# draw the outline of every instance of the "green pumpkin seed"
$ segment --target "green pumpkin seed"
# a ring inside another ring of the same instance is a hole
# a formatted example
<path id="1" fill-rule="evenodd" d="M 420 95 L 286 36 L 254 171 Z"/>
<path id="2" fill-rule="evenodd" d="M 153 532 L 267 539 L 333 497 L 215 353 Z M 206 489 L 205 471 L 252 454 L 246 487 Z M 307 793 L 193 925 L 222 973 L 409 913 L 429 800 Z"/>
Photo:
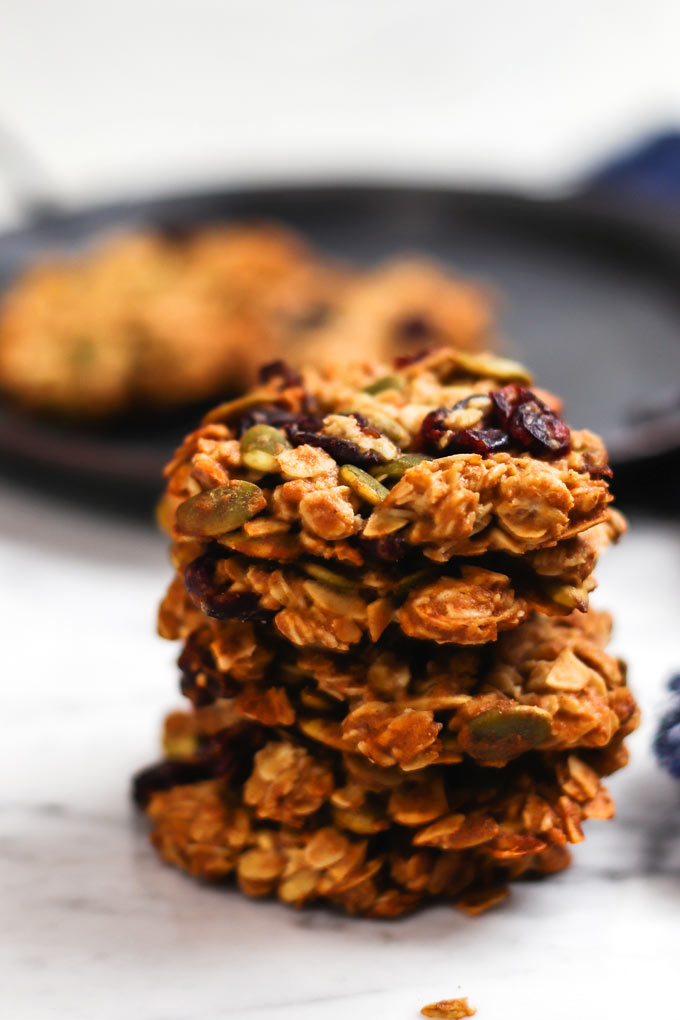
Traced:
<path id="1" fill-rule="evenodd" d="M 297 535 L 288 533 L 257 536 L 248 536 L 241 530 L 220 539 L 220 544 L 234 551 L 250 558 L 261 559 L 283 562 L 292 562 L 299 557 L 301 550 L 300 542 Z"/>
<path id="2" fill-rule="evenodd" d="M 552 730 L 550 714 L 542 709 L 532 706 L 516 705 L 486 711 L 467 721 L 463 726 L 459 734 L 459 744 L 468 754 L 480 760 L 497 761 L 507 760 L 538 746 L 549 738 Z"/>
<path id="3" fill-rule="evenodd" d="M 421 586 L 434 579 L 434 568 L 425 568 L 403 577 L 398 581 L 393 589 L 392 594 L 396 599 L 402 599 L 406 597 L 412 589 Z"/>
<path id="4" fill-rule="evenodd" d="M 323 584 L 333 587 L 349 590 L 358 590 L 359 584 L 355 581 L 338 572 L 332 570 L 320 564 L 309 562 L 299 564 L 302 569 L 307 575 Z"/>
<path id="5" fill-rule="evenodd" d="M 533 378 L 526 368 L 518 362 L 510 359 L 495 356 L 487 352 L 476 354 L 466 354 L 458 352 L 456 356 L 457 368 L 468 374 L 476 377 L 493 379 L 503 382 L 515 381 L 528 384 L 532 382 Z"/>
<path id="6" fill-rule="evenodd" d="M 403 390 L 405 383 L 403 377 L 396 375 L 385 375 L 362 389 L 364 393 L 375 395 L 390 390 L 395 390 L 399 391 Z"/>
<path id="7" fill-rule="evenodd" d="M 266 501 L 260 488 L 252 483 L 241 480 L 233 480 L 225 485 L 199 493 L 183 502 L 178 508 L 176 514 L 176 524 L 183 533 L 199 537 L 215 537 L 237 529 L 266 506 Z"/>
<path id="8" fill-rule="evenodd" d="M 372 408 L 362 411 L 371 426 L 388 438 L 398 446 L 403 446 L 410 442 L 410 435 L 402 425 L 392 418 L 378 410 Z"/>
<path id="9" fill-rule="evenodd" d="M 367 421 L 368 425 L 385 436 L 398 446 L 406 445 L 410 440 L 410 435 L 397 421 L 373 407 L 360 409 L 348 407 L 338 410 L 338 414 L 349 416 L 360 413 Z"/>
<path id="10" fill-rule="evenodd" d="M 291 445 L 282 431 L 266 424 L 256 424 L 247 430 L 241 438 L 241 452 L 242 462 L 250 469 L 258 472 L 269 473 L 277 470 L 276 456 L 285 450 L 290 449 Z"/>
<path id="11" fill-rule="evenodd" d="M 368 473 L 357 466 L 346 464 L 339 469 L 339 479 L 348 486 L 363 500 L 373 505 L 380 504 L 388 494 L 389 490 Z"/>
<path id="12" fill-rule="evenodd" d="M 432 460 L 432 457 L 416 454 L 403 454 L 397 458 L 382 465 L 377 466 L 371 469 L 371 474 L 380 480 L 388 479 L 393 480 L 397 480 L 401 478 L 407 470 L 425 461 Z"/>

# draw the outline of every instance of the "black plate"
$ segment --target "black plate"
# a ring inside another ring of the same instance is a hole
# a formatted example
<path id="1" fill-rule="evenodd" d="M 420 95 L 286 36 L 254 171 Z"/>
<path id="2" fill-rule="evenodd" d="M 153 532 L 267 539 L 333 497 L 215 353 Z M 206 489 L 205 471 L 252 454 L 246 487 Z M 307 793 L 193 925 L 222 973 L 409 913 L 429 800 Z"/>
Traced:
<path id="1" fill-rule="evenodd" d="M 0 238 L 0 287 L 24 265 L 53 251 L 71 252 L 93 243 L 112 231 L 142 226 L 181 229 L 210 222 L 252 218 L 277 220 L 296 228 L 327 252 L 366 263 L 403 251 L 425 252 L 491 284 L 499 296 L 500 323 L 512 353 L 529 365 L 541 384 L 565 396 L 568 420 L 574 427 L 588 427 L 603 434 L 616 465 L 629 465 L 680 447 L 680 302 L 678 274 L 680 246 L 656 226 L 620 209 L 613 211 L 595 197 L 547 201 L 512 195 L 402 186 L 313 186 L 210 193 L 105 206 L 50 217 Z M 199 409 L 89 432 L 25 416 L 7 406 L 0 406 L 0 454 L 23 475 L 119 502 L 145 506 L 159 489 L 161 467 L 187 428 L 198 420 Z"/>

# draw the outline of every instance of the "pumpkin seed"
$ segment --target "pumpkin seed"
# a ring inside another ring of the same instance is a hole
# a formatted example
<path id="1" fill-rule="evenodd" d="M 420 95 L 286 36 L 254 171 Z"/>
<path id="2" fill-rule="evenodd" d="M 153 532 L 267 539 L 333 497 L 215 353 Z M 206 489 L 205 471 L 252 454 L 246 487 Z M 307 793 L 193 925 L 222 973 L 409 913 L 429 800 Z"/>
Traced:
<path id="1" fill-rule="evenodd" d="M 491 709 L 476 716 L 464 723 L 459 734 L 459 744 L 462 749 L 474 758 L 487 761 L 500 761 L 507 760 L 538 746 L 549 738 L 552 730 L 550 714 L 542 709 L 532 706 L 516 705 L 500 708 Z"/>
<path id="2" fill-rule="evenodd" d="M 404 388 L 405 384 L 403 377 L 396 375 L 385 375 L 362 389 L 364 393 L 375 395 L 390 390 L 395 390 L 400 391 Z"/>
<path id="3" fill-rule="evenodd" d="M 526 383 L 531 383 L 533 378 L 526 368 L 518 362 L 513 360 L 496 356 L 487 352 L 477 354 L 456 352 L 456 369 L 461 369 L 470 375 L 482 378 L 489 378 L 501 381 L 516 381 Z"/>
<path id="4" fill-rule="evenodd" d="M 394 419 L 378 410 L 372 408 L 366 409 L 362 412 L 368 421 L 370 425 L 387 437 L 398 446 L 403 446 L 410 442 L 410 436 L 406 429 Z"/>
<path id="5" fill-rule="evenodd" d="M 256 424 L 247 430 L 241 438 L 241 455 L 243 463 L 250 469 L 258 472 L 267 473 L 277 470 L 276 456 L 287 449 L 291 449 L 291 445 L 282 431 L 266 424 Z"/>
<path id="6" fill-rule="evenodd" d="M 303 571 L 309 576 L 323 584 L 333 587 L 349 590 L 354 590 L 358 589 L 360 585 L 355 581 L 338 572 L 332 570 L 320 564 L 311 562 L 304 562 L 300 564 Z"/>
<path id="7" fill-rule="evenodd" d="M 248 536 L 241 530 L 220 539 L 220 543 L 233 551 L 252 558 L 286 562 L 294 561 L 299 557 L 301 550 L 299 538 L 296 534 L 283 533 L 258 536 Z"/>
<path id="8" fill-rule="evenodd" d="M 410 442 L 410 434 L 394 419 L 372 406 L 359 410 L 355 407 L 347 406 L 338 410 L 337 414 L 349 417 L 355 415 L 360 415 L 367 420 L 368 425 L 386 437 L 397 446 L 402 446 Z"/>
<path id="9" fill-rule="evenodd" d="M 433 457 L 417 454 L 403 454 L 397 458 L 382 465 L 379 465 L 371 469 L 371 474 L 380 480 L 387 479 L 399 480 L 407 470 L 425 461 L 433 460 Z"/>
<path id="10" fill-rule="evenodd" d="M 379 504 L 389 494 L 389 490 L 368 473 L 362 469 L 353 465 L 345 464 L 339 468 L 339 479 L 348 486 L 363 500 L 373 505 Z"/>
<path id="11" fill-rule="evenodd" d="M 203 537 L 215 537 L 237 529 L 266 506 L 264 495 L 258 486 L 244 480 L 234 480 L 222 486 L 196 494 L 180 504 L 176 512 L 176 522 L 179 529 L 185 534 Z"/>
<path id="12" fill-rule="evenodd" d="M 397 582 L 392 591 L 392 596 L 398 599 L 405 598 L 412 589 L 425 584 L 433 579 L 434 575 L 434 568 L 425 568 L 403 577 Z"/>

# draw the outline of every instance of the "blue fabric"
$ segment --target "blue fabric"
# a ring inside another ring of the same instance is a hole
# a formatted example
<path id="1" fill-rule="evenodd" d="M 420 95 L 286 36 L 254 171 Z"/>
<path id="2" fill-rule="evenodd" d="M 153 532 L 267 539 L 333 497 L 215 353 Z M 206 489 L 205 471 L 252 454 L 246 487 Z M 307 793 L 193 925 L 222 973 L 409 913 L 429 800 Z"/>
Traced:
<path id="1" fill-rule="evenodd" d="M 584 183 L 587 190 L 608 191 L 673 205 L 680 204 L 680 131 L 669 130 L 654 135 L 612 159 L 589 176 Z"/>

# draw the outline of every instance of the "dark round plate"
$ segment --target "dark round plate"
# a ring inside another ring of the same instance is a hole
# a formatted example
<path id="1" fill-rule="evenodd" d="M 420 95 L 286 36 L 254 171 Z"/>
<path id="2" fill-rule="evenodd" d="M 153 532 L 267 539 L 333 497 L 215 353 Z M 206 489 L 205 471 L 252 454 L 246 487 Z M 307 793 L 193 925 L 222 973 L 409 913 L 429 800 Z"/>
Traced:
<path id="1" fill-rule="evenodd" d="M 677 285 L 680 247 L 651 224 L 607 208 L 595 197 L 548 201 L 513 195 L 403 186 L 307 186 L 219 192 L 112 205 L 52 216 L 0 237 L 0 286 L 4 286 L 21 267 L 51 251 L 71 252 L 92 244 L 111 231 L 143 226 L 180 230 L 204 223 L 237 219 L 273 219 L 294 227 L 327 252 L 366 263 L 403 251 L 426 253 L 490 284 L 498 294 L 501 327 L 511 353 L 528 364 L 542 385 L 563 395 L 570 425 L 595 429 L 606 439 L 615 464 L 624 465 L 680 447 L 680 298 Z M 171 451 L 201 412 L 196 408 L 171 416 L 126 421 L 110 429 L 88 430 L 37 419 L 0 404 L 0 455 L 24 475 L 87 495 L 100 493 L 117 502 L 147 506 L 160 487 L 160 472 Z"/>

